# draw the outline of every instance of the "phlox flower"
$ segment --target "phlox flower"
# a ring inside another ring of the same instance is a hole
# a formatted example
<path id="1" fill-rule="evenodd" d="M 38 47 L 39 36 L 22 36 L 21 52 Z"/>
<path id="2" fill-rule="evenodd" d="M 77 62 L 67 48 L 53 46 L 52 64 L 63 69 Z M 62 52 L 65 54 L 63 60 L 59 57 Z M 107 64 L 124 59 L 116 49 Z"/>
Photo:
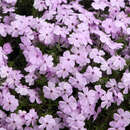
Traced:
<path id="1" fill-rule="evenodd" d="M 113 70 L 118 70 L 119 68 L 120 71 L 123 70 L 126 64 L 126 63 L 125 59 L 120 56 L 112 56 L 112 57 L 108 59 L 108 62 Z"/>
<path id="2" fill-rule="evenodd" d="M 79 114 L 73 113 L 71 116 L 66 119 L 66 121 L 68 124 L 70 128 L 70 129 L 75 130 L 84 129 L 85 121 L 84 123 L 85 117 L 81 114 Z"/>
<path id="3" fill-rule="evenodd" d="M 98 67 L 93 67 L 93 68 L 90 66 L 89 65 L 85 73 L 84 74 L 85 77 L 88 83 L 92 82 L 91 83 L 98 81 L 102 76 L 102 73 Z"/>
<path id="4" fill-rule="evenodd" d="M 37 111 L 36 113 L 34 109 L 30 109 L 29 114 L 28 112 L 25 116 L 26 124 L 28 127 L 31 123 L 33 127 L 34 126 L 36 122 L 36 119 L 38 119 Z"/>
<path id="5" fill-rule="evenodd" d="M 20 116 L 14 113 L 11 113 L 10 117 L 7 118 L 6 121 L 8 124 L 7 123 L 7 128 L 11 130 L 20 129 L 22 129 L 23 125 L 22 118 L 21 120 Z"/>
<path id="6" fill-rule="evenodd" d="M 41 117 L 39 120 L 39 123 L 42 124 L 38 127 L 41 128 L 46 128 L 46 130 L 51 130 L 56 124 L 56 122 L 51 115 L 46 115 L 45 117 Z"/>
<path id="7" fill-rule="evenodd" d="M 125 6 L 124 0 L 110 0 L 110 2 L 111 6 L 115 6 L 119 8 L 121 7 L 124 8 Z"/>
<path id="8" fill-rule="evenodd" d="M 3 49 L 5 53 L 5 54 L 9 54 L 13 51 L 11 46 L 10 43 L 6 43 L 3 45 Z"/>
<path id="9" fill-rule="evenodd" d="M 50 83 L 49 81 L 48 86 L 43 86 L 43 90 L 45 98 L 51 99 L 52 100 L 56 100 L 60 95 L 59 94 L 59 90 L 55 87 L 55 83 L 51 82 Z"/>
<path id="10" fill-rule="evenodd" d="M 3 99 L 1 105 L 3 106 L 3 110 L 4 108 L 7 112 L 8 111 L 14 112 L 17 108 L 19 104 L 17 98 L 16 100 L 15 96 L 8 94 L 10 93 L 4 92 L 3 93 Z"/>
<path id="11" fill-rule="evenodd" d="M 28 89 L 29 93 L 28 91 L 29 100 L 32 104 L 33 103 L 36 101 L 39 105 L 41 102 L 41 101 L 38 94 L 37 90 L 33 89 Z"/>
<path id="12" fill-rule="evenodd" d="M 75 77 L 70 77 L 69 80 L 70 84 L 75 88 L 79 88 L 77 89 L 82 90 L 85 86 L 87 83 L 86 79 L 85 78 L 82 74 L 78 73 L 77 72 Z"/>
<path id="13" fill-rule="evenodd" d="M 56 89 L 58 89 L 60 94 L 62 97 L 65 96 L 70 96 L 72 93 L 72 87 L 69 83 L 65 82 L 60 82 L 59 85 L 60 86 Z"/>
<path id="14" fill-rule="evenodd" d="M 107 110 L 109 106 L 110 107 L 112 105 L 110 104 L 114 102 L 113 97 L 113 93 L 108 91 L 108 92 L 101 97 L 102 103 L 101 102 L 101 106 L 103 109 L 106 105 Z"/>
<path id="15" fill-rule="evenodd" d="M 94 62 L 97 63 L 103 63 L 101 62 L 105 60 L 101 57 L 105 55 L 104 51 L 100 50 L 99 49 L 99 52 L 97 48 L 94 48 L 94 50 L 93 48 L 89 54 L 89 56 L 92 60 L 93 59 Z"/>
<path id="16" fill-rule="evenodd" d="M 73 111 L 76 110 L 77 106 L 77 102 L 75 98 L 73 96 L 69 97 L 69 98 L 65 96 L 64 98 L 63 96 L 64 101 L 59 101 L 59 107 L 58 108 L 62 111 L 67 114 L 69 114 Z"/>

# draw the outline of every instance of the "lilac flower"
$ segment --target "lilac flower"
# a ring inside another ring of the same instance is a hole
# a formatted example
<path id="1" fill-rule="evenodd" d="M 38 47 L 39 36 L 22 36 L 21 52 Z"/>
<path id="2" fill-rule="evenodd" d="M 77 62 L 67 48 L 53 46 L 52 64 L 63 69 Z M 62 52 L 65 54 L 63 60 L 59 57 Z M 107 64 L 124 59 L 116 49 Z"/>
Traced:
<path id="1" fill-rule="evenodd" d="M 7 2 L 9 4 L 15 4 L 17 0 L 5 0 L 5 2 Z"/>
<path id="2" fill-rule="evenodd" d="M 97 101 L 97 92 L 93 90 L 88 90 L 88 88 L 84 88 L 83 91 L 83 93 L 81 92 L 78 93 L 78 98 L 79 96 L 80 101 L 85 102 L 85 101 L 92 105 L 93 103 L 94 105 Z"/>
<path id="3" fill-rule="evenodd" d="M 0 29 L 1 27 L 0 31 L 0 35 L 4 37 L 6 37 L 7 33 L 5 29 L 5 25 L 1 23 L 0 24 Z"/>
<path id="4" fill-rule="evenodd" d="M 100 99 L 105 93 L 105 89 L 104 91 L 101 87 L 101 85 L 96 85 L 95 88 L 96 91 L 98 96 L 99 96 Z M 98 97 L 97 96 L 97 98 L 98 98 Z"/>
<path id="5" fill-rule="evenodd" d="M 53 32 L 54 26 L 53 24 L 45 23 L 43 23 L 41 29 L 40 27 L 39 34 L 40 32 L 39 37 L 40 41 L 44 42 L 44 44 L 49 45 L 47 44 L 52 44 L 54 41 L 54 36 Z M 43 29 L 46 28 L 46 30 Z M 44 30 L 44 31 L 43 32 L 43 30 Z"/>
<path id="6" fill-rule="evenodd" d="M 126 71 L 123 75 L 123 76 L 121 80 L 122 82 L 119 83 L 118 86 L 120 89 L 124 89 L 123 92 L 125 94 L 127 94 L 130 89 L 130 80 L 129 76 L 130 78 L 130 73 L 126 73 Z"/>
<path id="7" fill-rule="evenodd" d="M 7 66 L 3 66 L 1 67 L 0 68 L 0 77 L 2 78 L 6 78 L 9 74 L 9 73 L 12 69 Z"/>
<path id="8" fill-rule="evenodd" d="M 5 43 L 3 47 L 3 49 L 5 53 L 5 54 L 9 54 L 13 51 L 11 46 L 10 43 Z"/>
<path id="9" fill-rule="evenodd" d="M 43 61 L 41 62 L 43 62 L 40 66 L 40 73 L 43 74 L 48 70 L 46 69 L 49 69 L 53 67 L 53 61 L 52 63 L 53 59 L 52 56 L 50 56 L 46 54 L 47 55 L 43 55 L 43 60 L 42 58 Z"/>
<path id="10" fill-rule="evenodd" d="M 110 89 L 108 90 L 112 92 L 114 91 L 119 92 L 119 90 L 117 86 L 117 83 L 115 79 L 108 79 L 110 80 L 106 83 L 106 87 Z"/>
<path id="11" fill-rule="evenodd" d="M 4 84 L 5 85 L 9 86 L 10 88 L 14 88 L 14 86 L 16 86 L 20 84 L 20 80 L 21 80 L 23 76 L 20 71 L 12 70 L 12 68 L 8 69 L 12 71 L 9 71 L 9 75 L 8 73 L 7 78 Z"/>
<path id="12" fill-rule="evenodd" d="M 10 116 L 10 118 L 9 116 L 6 120 L 8 124 L 7 123 L 7 128 L 13 130 L 18 129 L 22 129 L 23 123 L 19 115 L 18 115 L 14 113 L 13 112 Z"/>
<path id="13" fill-rule="evenodd" d="M 130 28 L 127 28 L 127 34 L 130 35 Z"/>
<path id="14" fill-rule="evenodd" d="M 84 129 L 85 122 L 84 124 L 85 117 L 81 114 L 74 114 L 76 113 L 73 114 L 69 117 L 67 118 L 67 122 L 70 128 L 74 130 Z"/>
<path id="15" fill-rule="evenodd" d="M 124 101 L 123 94 L 120 92 L 118 92 L 114 91 L 114 95 L 113 99 L 114 97 L 114 102 L 116 102 L 118 106 Z"/>
<path id="16" fill-rule="evenodd" d="M 70 73 L 71 73 L 73 68 L 65 62 L 65 63 L 58 64 L 56 67 L 56 73 L 58 77 L 66 78 L 69 74 Z"/>
<path id="17" fill-rule="evenodd" d="M 81 34 L 73 33 L 69 36 L 71 37 L 68 39 L 70 44 L 74 45 L 76 47 L 80 47 L 81 40 L 80 42 L 79 35 Z"/>
<path id="18" fill-rule="evenodd" d="M 97 81 L 102 77 L 102 73 L 98 67 L 93 67 L 93 68 L 90 66 L 89 65 L 85 73 L 84 72 L 84 76 L 85 76 L 88 83 L 91 82 L 92 83 Z"/>
<path id="19" fill-rule="evenodd" d="M 0 129 L 2 126 L 3 128 L 6 122 L 6 119 L 7 115 L 1 110 L 0 111 Z"/>
<path id="20" fill-rule="evenodd" d="M 114 24 L 113 20 L 109 18 L 105 20 L 102 22 L 102 25 L 105 30 L 105 32 L 109 34 L 110 33 L 116 33 L 118 31 L 118 27 L 117 29 L 116 26 Z"/>
<path id="21" fill-rule="evenodd" d="M 55 100 L 56 99 L 60 96 L 59 93 L 58 89 L 55 87 L 55 83 L 51 82 L 50 83 L 49 81 L 48 86 L 44 86 L 43 88 L 44 96 L 49 99 Z"/>
<path id="22" fill-rule="evenodd" d="M 101 62 L 105 60 L 101 57 L 105 55 L 104 51 L 100 50 L 99 49 L 99 52 L 97 48 L 94 48 L 94 50 L 93 48 L 89 54 L 89 56 L 92 60 L 93 59 L 94 62 L 97 63 L 103 63 Z"/>
<path id="23" fill-rule="evenodd" d="M 109 106 L 110 108 L 112 102 L 113 103 L 114 102 L 112 92 L 109 92 L 109 91 L 101 97 L 102 103 L 101 102 L 101 106 L 103 109 L 106 105 L 107 110 Z"/>
<path id="24" fill-rule="evenodd" d="M 110 65 L 111 64 L 107 62 L 109 61 L 104 61 L 102 62 L 100 67 L 102 71 L 107 71 L 105 72 L 109 75 L 112 74 L 112 69 Z"/>
<path id="25" fill-rule="evenodd" d="M 39 123 L 42 124 L 38 127 L 41 128 L 46 128 L 46 130 L 48 130 L 52 129 L 52 126 L 53 128 L 56 124 L 56 122 L 51 115 L 46 115 L 45 117 L 41 117 L 39 120 Z"/>
<path id="26" fill-rule="evenodd" d="M 67 50 L 65 53 L 64 51 L 63 57 L 60 57 L 60 62 L 66 63 L 67 64 L 73 67 L 74 67 L 75 63 L 75 56 L 70 54 L 69 50 L 68 52 Z"/>
<path id="27" fill-rule="evenodd" d="M 108 109 L 112 103 L 117 104 L 118 107 L 124 100 L 124 95 L 129 93 L 130 87 L 130 73 L 128 69 L 129 65 L 129 39 L 130 30 L 129 26 L 130 22 L 128 6 L 130 2 L 123 0 L 93 0 L 90 7 L 84 8 L 81 0 L 34 0 L 33 6 L 36 10 L 32 11 L 32 15 L 28 16 L 17 14 L 16 6 L 17 0 L 0 0 L 0 82 L 0 106 L 4 109 L 0 113 L 0 130 L 44 130 L 42 129 L 50 130 L 57 130 L 67 128 L 71 130 L 87 130 L 85 123 L 87 121 L 92 117 L 94 122 L 98 115 L 103 109 Z M 43 92 L 44 98 L 58 102 L 57 106 L 58 110 L 56 113 L 60 118 L 53 118 L 52 115 L 46 115 L 46 113 L 42 113 L 45 117 L 41 116 L 39 109 L 30 108 L 24 107 L 23 109 L 21 102 L 19 105 L 19 100 L 21 100 L 23 96 L 28 97 L 31 104 L 34 103 L 37 108 L 38 104 L 43 105 L 42 100 L 40 100 L 39 85 L 37 81 L 43 74 L 45 76 L 47 85 L 43 84 Z M 110 127 L 108 130 L 124 130 L 130 123 L 130 113 L 120 108 L 114 115 L 114 120 L 109 123 Z M 21 63 L 23 58 L 19 60 L 19 53 L 21 58 L 23 53 L 26 62 L 26 66 L 19 66 Z M 122 77 L 117 79 L 116 75 L 113 75 L 113 71 L 120 71 L 119 73 Z M 103 78 L 108 79 L 104 89 L 104 84 L 99 80 Z M 14 54 L 17 53 L 17 47 L 19 51 L 14 63 Z M 6 115 L 3 111 L 8 111 Z M 38 11 L 40 12 L 40 18 Z M 19 70 L 24 70 L 23 72 Z"/>
<path id="28" fill-rule="evenodd" d="M 3 92 L 3 98 L 2 103 L 3 109 L 6 109 L 4 110 L 14 112 L 18 106 L 18 104 L 19 106 L 18 101 L 15 97 L 15 96 L 8 94 L 10 93 L 6 93 L 4 94 Z"/>
<path id="29" fill-rule="evenodd" d="M 0 66 L 5 65 L 6 65 L 6 60 L 8 59 L 6 55 L 5 54 L 4 49 L 3 51 L 2 47 L 0 47 Z"/>
<path id="30" fill-rule="evenodd" d="M 67 98 L 69 97 L 63 97 L 64 99 L 64 101 L 59 101 L 59 109 L 63 111 L 64 113 L 69 114 L 70 113 L 77 108 L 77 104 L 76 100 L 72 95 L 71 97 Z"/>
<path id="31" fill-rule="evenodd" d="M 6 129 L 1 127 L 0 130 L 6 130 Z"/>
<path id="32" fill-rule="evenodd" d="M 124 0 L 110 0 L 110 2 L 111 6 L 115 6 L 119 8 L 121 7 L 124 8 L 125 6 Z"/>
<path id="33" fill-rule="evenodd" d="M 78 47 L 80 48 L 74 47 L 70 50 L 75 54 L 75 57 L 76 63 L 80 65 L 81 66 L 83 66 L 89 63 L 90 63 L 90 59 L 88 57 L 88 52 L 90 51 L 89 46 L 87 50 L 84 46 L 82 46 Z M 84 60 L 85 59 L 87 60 Z"/>
<path id="34" fill-rule="evenodd" d="M 57 89 L 59 90 L 59 92 L 62 97 L 65 96 L 70 96 L 72 93 L 72 88 L 70 84 L 66 82 L 61 82 L 60 81 L 59 86 Z"/>
<path id="35" fill-rule="evenodd" d="M 29 73 L 29 74 L 25 76 L 25 80 L 29 85 L 30 86 L 34 84 L 34 82 L 37 78 L 35 74 L 33 73 Z"/>
<path id="36" fill-rule="evenodd" d="M 106 0 L 94 0 L 93 4 L 92 2 L 92 7 L 97 10 L 99 9 L 104 10 L 106 6 L 107 8 L 108 4 Z"/>
<path id="37" fill-rule="evenodd" d="M 99 116 L 98 115 L 101 111 L 101 107 L 99 106 L 97 110 L 97 112 L 95 112 L 94 117 L 93 116 L 94 120 L 97 120 L 95 119 Z"/>
<path id="38" fill-rule="evenodd" d="M 115 6 L 110 6 L 109 10 L 110 16 L 111 17 L 114 19 L 119 13 L 120 9 Z"/>
<path id="39" fill-rule="evenodd" d="M 41 0 L 35 0 L 33 6 L 36 7 L 34 8 L 39 10 L 37 11 L 43 11 L 44 7 L 46 10 L 45 2 Z"/>
<path id="40" fill-rule="evenodd" d="M 25 124 L 26 120 L 25 121 L 25 117 L 27 113 L 26 111 L 19 110 L 18 113 L 19 115 L 22 120 L 23 124 Z"/>
<path id="41" fill-rule="evenodd" d="M 114 113 L 114 121 L 112 121 L 108 124 L 113 128 L 109 128 L 108 130 L 113 130 L 118 129 L 125 130 L 125 127 L 129 125 L 130 121 L 130 112 L 126 111 L 125 111 L 121 108 L 120 107 L 117 111 L 117 113 Z"/>
<path id="42" fill-rule="evenodd" d="M 31 123 L 33 127 L 34 126 L 36 122 L 36 119 L 38 119 L 37 111 L 36 113 L 34 109 L 30 109 L 29 114 L 28 112 L 25 116 L 26 124 L 28 127 Z"/>
<path id="43" fill-rule="evenodd" d="M 33 89 L 29 89 L 28 92 L 29 90 L 28 94 L 30 102 L 33 103 L 36 101 L 38 104 L 41 104 L 41 100 L 40 99 L 37 91 Z"/>
<path id="44" fill-rule="evenodd" d="M 28 92 L 28 87 L 24 85 L 25 86 L 22 85 L 20 85 L 16 87 L 15 90 L 17 93 L 20 93 L 20 95 L 28 95 L 29 91 Z"/>
<path id="45" fill-rule="evenodd" d="M 85 86 L 87 83 L 86 79 L 85 78 L 82 74 L 78 73 L 76 73 L 76 77 L 74 78 L 75 77 L 70 77 L 69 80 L 70 84 L 74 87 L 80 89 L 78 90 L 82 90 Z"/>
<path id="46" fill-rule="evenodd" d="M 108 62 L 113 70 L 118 70 L 119 68 L 120 71 L 123 70 L 125 65 L 126 65 L 126 61 L 121 57 L 119 56 L 112 56 L 112 57 L 108 59 Z"/>

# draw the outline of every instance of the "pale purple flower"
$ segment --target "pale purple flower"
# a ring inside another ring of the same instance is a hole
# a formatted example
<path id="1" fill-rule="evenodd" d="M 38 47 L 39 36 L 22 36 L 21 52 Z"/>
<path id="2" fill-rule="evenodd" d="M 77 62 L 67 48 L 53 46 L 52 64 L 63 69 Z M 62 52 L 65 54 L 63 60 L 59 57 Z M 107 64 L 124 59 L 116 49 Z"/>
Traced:
<path id="1" fill-rule="evenodd" d="M 85 102 L 87 102 L 92 105 L 96 103 L 97 101 L 97 92 L 93 90 L 89 90 L 86 86 L 86 88 L 83 88 L 83 93 L 81 92 L 78 93 L 78 98 L 79 96 L 80 101 Z"/>
<path id="2" fill-rule="evenodd" d="M 114 95 L 113 99 L 114 97 L 114 102 L 116 102 L 118 106 L 124 101 L 123 94 L 120 92 L 118 92 L 114 91 Z"/>
<path id="3" fill-rule="evenodd" d="M 45 98 L 51 99 L 52 100 L 56 100 L 60 95 L 59 94 L 59 90 L 55 87 L 55 83 L 51 82 L 48 82 L 48 86 L 43 86 L 43 90 Z"/>
<path id="4" fill-rule="evenodd" d="M 108 92 L 101 97 L 102 102 L 101 105 L 102 109 L 103 107 L 104 109 L 105 105 L 107 110 L 109 106 L 110 108 L 112 102 L 113 103 L 114 102 L 113 97 L 113 93 L 108 91 Z"/>
<path id="5" fill-rule="evenodd" d="M 17 108 L 19 104 L 17 98 L 16 100 L 15 96 L 11 95 L 10 94 L 5 92 L 4 94 L 3 92 L 3 98 L 2 103 L 3 109 L 6 109 L 4 110 L 14 112 Z"/>
<path id="6" fill-rule="evenodd" d="M 13 112 L 10 116 L 10 117 L 7 118 L 6 121 L 8 124 L 7 123 L 7 128 L 11 130 L 20 129 L 22 129 L 23 124 L 22 120 L 19 115 L 18 115 L 14 113 Z"/>
<path id="7" fill-rule="evenodd" d="M 101 64 L 100 68 L 102 71 L 106 71 L 107 75 L 113 74 L 112 73 L 112 69 L 109 63 L 107 62 L 109 61 L 103 61 Z"/>
<path id="8" fill-rule="evenodd" d="M 4 37 L 6 37 L 7 33 L 5 29 L 5 25 L 1 23 L 0 24 L 0 29 L 1 27 L 0 31 L 0 35 Z"/>
<path id="9" fill-rule="evenodd" d="M 44 7 L 46 10 L 45 1 L 39 0 L 35 0 L 33 5 L 35 9 L 38 9 L 38 11 L 43 11 Z"/>
<path id="10" fill-rule="evenodd" d="M 8 116 L 4 113 L 6 112 L 3 112 L 1 109 L 0 112 L 0 129 L 3 125 L 3 128 L 6 122 L 6 118 Z"/>
<path id="11" fill-rule="evenodd" d="M 68 65 L 65 61 L 65 63 L 58 64 L 56 67 L 56 73 L 58 77 L 60 77 L 64 78 L 68 77 L 69 73 L 71 73 L 73 69 L 72 66 Z"/>
<path id="12" fill-rule="evenodd" d="M 69 80 L 70 84 L 75 88 L 79 88 L 77 89 L 82 90 L 85 86 L 87 83 L 87 82 L 84 76 L 81 74 L 77 72 L 75 77 L 70 77 Z"/>
<path id="13" fill-rule="evenodd" d="M 76 110 L 77 106 L 77 104 L 76 100 L 72 95 L 71 97 L 67 98 L 69 97 L 63 97 L 64 101 L 59 101 L 59 109 L 64 112 L 64 113 L 69 114 L 74 110 Z"/>
<path id="14" fill-rule="evenodd" d="M 88 54 L 90 50 L 88 46 L 88 49 L 83 46 L 78 47 L 80 48 L 74 47 L 70 50 L 75 54 L 75 59 L 76 63 L 80 65 L 81 66 L 83 66 L 89 63 L 90 63 L 90 59 L 88 58 Z M 85 59 L 87 60 L 84 60 Z"/>
<path id="15" fill-rule="evenodd" d="M 94 50 L 93 48 L 89 54 L 89 56 L 92 60 L 93 59 L 94 62 L 97 63 L 102 63 L 102 61 L 104 61 L 103 57 L 101 57 L 105 55 L 104 51 L 100 50 L 99 50 L 96 48 L 94 48 Z"/>
<path id="16" fill-rule="evenodd" d="M 125 111 L 121 108 L 120 107 L 117 111 L 117 113 L 114 113 L 114 121 L 112 121 L 108 124 L 113 128 L 109 128 L 108 130 L 114 130 L 118 129 L 121 130 L 125 130 L 125 127 L 129 125 L 130 121 L 130 112 L 126 111 Z"/>
<path id="17" fill-rule="evenodd" d="M 130 73 L 125 72 L 123 75 L 122 79 L 120 80 L 123 82 L 119 82 L 118 87 L 121 89 L 123 89 L 123 93 L 126 94 L 129 92 L 130 88 Z"/>
<path id="18" fill-rule="evenodd" d="M 104 91 L 101 87 L 101 85 L 95 85 L 95 89 L 97 93 L 97 94 L 99 97 L 100 99 L 105 93 L 105 89 Z M 97 98 L 98 98 L 98 97 L 97 96 Z"/>
<path id="19" fill-rule="evenodd" d="M 36 121 L 38 118 L 37 112 L 35 112 L 35 109 L 30 109 L 29 114 L 28 112 L 25 116 L 26 124 L 28 127 L 31 123 L 32 125 L 33 126 L 34 126 L 36 122 Z"/>
<path id="20" fill-rule="evenodd" d="M 63 57 L 60 57 L 60 61 L 62 64 L 62 62 L 67 64 L 73 67 L 74 67 L 75 63 L 75 59 L 76 57 L 74 55 L 70 54 L 70 52 L 69 51 L 65 51 L 63 55 Z"/>
<path id="21" fill-rule="evenodd" d="M 54 25 L 52 24 L 47 23 L 43 23 L 39 31 L 40 35 L 39 33 L 39 37 L 40 41 L 41 41 L 45 44 L 47 45 L 50 44 L 54 43 L 54 32 L 53 34 Z M 46 29 L 45 30 L 45 28 L 46 28 Z"/>
<path id="22" fill-rule="evenodd" d="M 29 73 L 29 74 L 25 76 L 25 80 L 29 85 L 30 86 L 34 84 L 34 82 L 37 78 L 37 76 L 33 73 Z"/>
<path id="23" fill-rule="evenodd" d="M 84 128 L 85 122 L 84 123 L 85 117 L 81 114 L 77 114 L 75 113 L 73 114 L 69 117 L 66 119 L 66 121 L 71 129 L 74 130 L 78 130 Z"/>
<path id="24" fill-rule="evenodd" d="M 107 0 L 94 0 L 93 4 L 92 2 L 92 7 L 97 10 L 99 9 L 104 10 L 108 5 Z"/>
<path id="25" fill-rule="evenodd" d="M 28 87 L 24 85 L 20 85 L 16 87 L 15 90 L 15 91 L 21 95 L 28 95 L 29 91 L 28 92 Z"/>
<path id="26" fill-rule="evenodd" d="M 121 7 L 124 8 L 125 6 L 124 0 L 110 0 L 110 2 L 111 6 L 115 6 L 119 8 Z"/>
<path id="27" fill-rule="evenodd" d="M 85 77 L 88 83 L 91 82 L 92 83 L 97 81 L 102 77 L 102 73 L 98 67 L 93 67 L 93 68 L 90 66 L 89 65 L 85 73 L 84 74 Z"/>
<path id="28" fill-rule="evenodd" d="M 60 94 L 62 97 L 65 96 L 70 96 L 71 95 L 73 91 L 72 92 L 72 87 L 69 83 L 65 82 L 60 82 L 59 85 L 60 86 L 56 89 L 58 89 Z"/>
<path id="29" fill-rule="evenodd" d="M 106 84 L 105 86 L 110 89 L 109 90 L 109 91 L 114 92 L 114 91 L 119 92 L 119 90 L 117 86 L 117 81 L 114 79 L 109 79 L 109 80 Z"/>
<path id="30" fill-rule="evenodd" d="M 108 62 L 113 70 L 118 70 L 119 68 L 120 71 L 123 70 L 126 64 L 126 63 L 125 59 L 119 56 L 112 56 L 112 57 L 108 59 Z"/>
<path id="31" fill-rule="evenodd" d="M 52 60 L 53 62 L 53 57 L 50 55 L 45 54 L 44 56 L 43 54 L 43 57 L 42 62 L 43 62 L 40 66 L 40 73 L 43 74 L 48 70 L 46 69 L 49 69 L 53 67 L 53 63 Z"/>
<path id="32" fill-rule="evenodd" d="M 39 120 L 39 123 L 42 124 L 38 127 L 40 128 L 44 128 L 42 129 L 46 128 L 46 130 L 51 130 L 56 124 L 56 122 L 52 116 L 53 115 L 46 115 L 45 117 L 41 117 Z"/>
<path id="33" fill-rule="evenodd" d="M 109 34 L 110 33 L 116 33 L 118 31 L 118 27 L 117 29 L 112 19 L 109 18 L 105 20 L 102 22 L 102 25 L 105 30 L 105 32 Z"/>
<path id="34" fill-rule="evenodd" d="M 33 89 L 28 89 L 29 93 L 28 91 L 29 101 L 32 103 L 36 102 L 35 101 L 39 104 L 41 104 L 41 100 L 40 99 L 37 91 Z"/>
<path id="35" fill-rule="evenodd" d="M 9 4 L 13 4 L 13 5 L 18 1 L 16 0 L 3 0 Z"/>
<path id="36" fill-rule="evenodd" d="M 5 54 L 9 54 L 13 51 L 11 46 L 10 43 L 6 43 L 3 45 L 3 49 L 5 53 Z"/>

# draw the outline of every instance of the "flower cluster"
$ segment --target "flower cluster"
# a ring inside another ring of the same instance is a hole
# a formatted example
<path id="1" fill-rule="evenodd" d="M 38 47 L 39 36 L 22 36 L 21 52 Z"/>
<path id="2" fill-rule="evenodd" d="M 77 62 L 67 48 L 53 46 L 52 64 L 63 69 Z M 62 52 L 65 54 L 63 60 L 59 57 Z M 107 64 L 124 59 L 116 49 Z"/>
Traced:
<path id="1" fill-rule="evenodd" d="M 126 111 L 124 111 L 124 110 L 120 108 L 120 109 L 117 110 L 118 113 L 114 113 L 114 121 L 112 121 L 109 123 L 112 128 L 107 129 L 109 130 L 115 130 L 116 129 L 125 130 L 125 127 L 129 125 L 130 119 L 130 112 Z"/>
<path id="2" fill-rule="evenodd" d="M 83 0 L 34 0 L 32 15 L 28 16 L 19 14 L 18 12 L 17 5 L 19 1 L 15 0 L 0 0 L 0 72 L 0 130 L 58 130 L 68 128 L 71 130 L 87 130 L 85 122 L 91 120 L 95 121 L 102 112 L 102 111 L 107 110 L 114 105 L 118 107 L 118 113 L 114 113 L 114 121 L 111 121 L 109 130 L 124 130 L 130 123 L 130 113 L 126 110 L 125 112 L 121 107 L 123 102 L 128 99 L 124 96 L 129 96 L 130 86 L 130 16 L 129 1 L 121 0 L 96 0 L 92 1 L 90 7 L 85 7 L 82 4 Z"/>

